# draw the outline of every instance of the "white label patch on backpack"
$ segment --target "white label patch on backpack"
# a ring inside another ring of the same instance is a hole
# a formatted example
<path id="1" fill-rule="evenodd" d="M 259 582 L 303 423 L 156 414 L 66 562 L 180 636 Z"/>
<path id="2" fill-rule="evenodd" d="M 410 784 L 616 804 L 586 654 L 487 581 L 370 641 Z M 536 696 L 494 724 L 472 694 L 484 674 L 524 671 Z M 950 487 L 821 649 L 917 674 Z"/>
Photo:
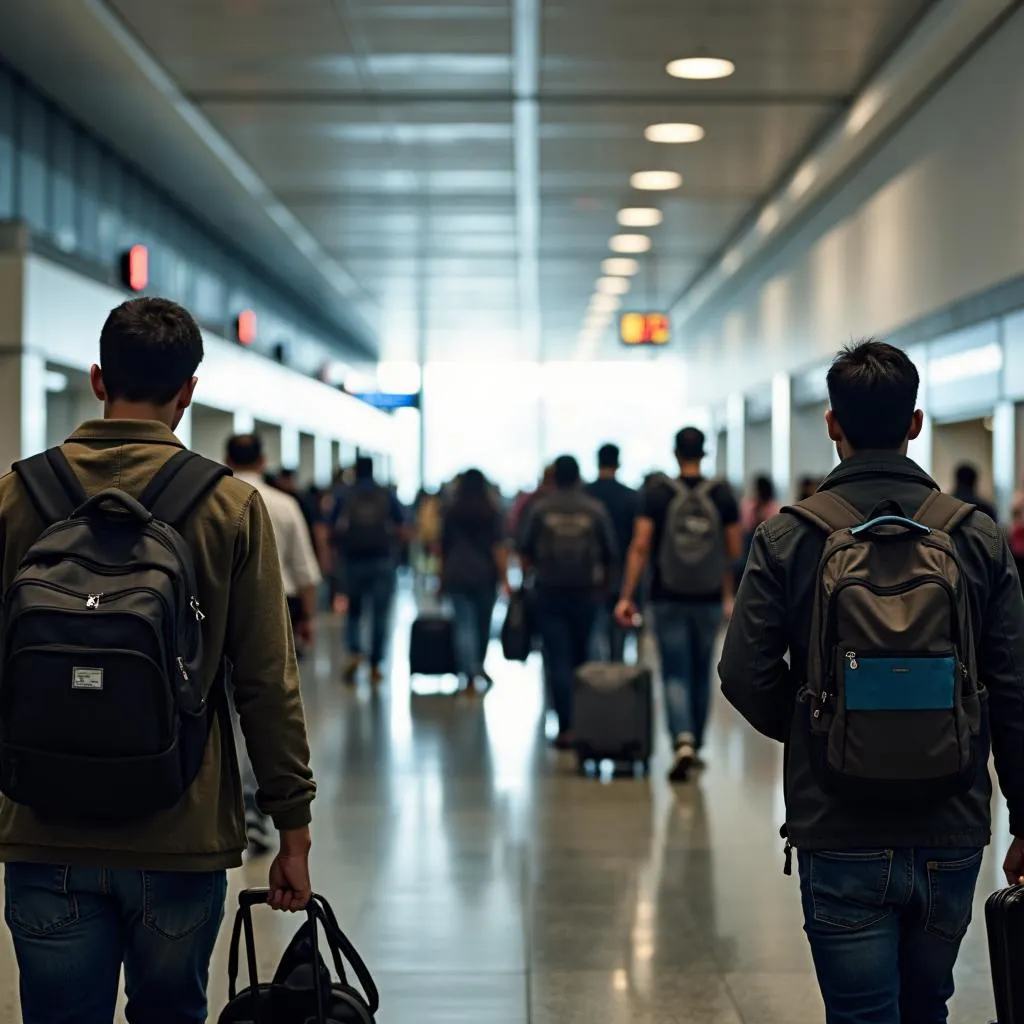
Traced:
<path id="1" fill-rule="evenodd" d="M 99 668 L 91 668 L 73 667 L 73 673 L 72 688 L 83 690 L 103 690 L 103 669 Z"/>

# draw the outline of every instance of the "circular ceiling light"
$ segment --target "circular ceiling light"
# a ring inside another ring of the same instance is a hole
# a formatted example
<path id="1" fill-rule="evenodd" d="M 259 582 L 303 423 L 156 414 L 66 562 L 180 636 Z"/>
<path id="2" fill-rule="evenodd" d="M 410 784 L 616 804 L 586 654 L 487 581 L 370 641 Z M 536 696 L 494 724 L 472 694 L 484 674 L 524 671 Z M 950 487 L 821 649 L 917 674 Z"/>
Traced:
<path id="1" fill-rule="evenodd" d="M 639 207 L 637 208 L 626 208 L 618 211 L 617 218 L 619 225 L 632 228 L 653 227 L 660 225 L 664 218 L 662 211 L 656 208 Z"/>
<path id="2" fill-rule="evenodd" d="M 698 56 L 675 60 L 669 63 L 666 68 L 669 75 L 677 78 L 695 80 L 709 80 L 725 78 L 731 76 L 735 71 L 735 65 L 732 61 L 722 58 Z"/>
<path id="3" fill-rule="evenodd" d="M 596 283 L 596 292 L 611 295 L 625 295 L 630 289 L 631 283 L 627 278 L 611 276 L 613 277 L 602 277 Z"/>
<path id="4" fill-rule="evenodd" d="M 625 254 L 637 254 L 649 252 L 652 245 L 651 240 L 647 235 L 631 234 L 621 234 L 610 238 L 609 247 L 613 252 Z"/>
<path id="5" fill-rule="evenodd" d="M 674 171 L 653 170 L 649 171 L 640 171 L 633 174 L 630 180 L 632 187 L 639 190 L 652 191 L 667 191 L 679 188 L 683 182 L 682 175 Z"/>
<path id="6" fill-rule="evenodd" d="M 590 308 L 591 312 L 598 313 L 611 313 L 616 311 L 621 308 L 622 303 L 622 299 L 617 296 L 598 293 L 594 295 L 591 301 Z"/>
<path id="7" fill-rule="evenodd" d="M 789 193 L 794 199 L 799 198 L 805 194 L 815 182 L 818 176 L 818 165 L 812 161 L 804 164 L 796 173 L 789 186 Z"/>
<path id="8" fill-rule="evenodd" d="M 606 276 L 615 276 L 628 277 L 636 275 L 639 271 L 640 265 L 638 261 L 634 259 L 626 257 L 605 259 L 601 264 L 601 272 Z"/>
<path id="9" fill-rule="evenodd" d="M 769 234 L 778 224 L 780 220 L 780 211 L 777 204 L 773 203 L 765 207 L 758 218 L 757 225 L 759 231 L 763 234 Z"/>
<path id="10" fill-rule="evenodd" d="M 644 135 L 647 140 L 655 143 L 668 144 L 685 144 L 698 142 L 705 137 L 705 130 L 702 126 L 691 123 L 660 123 L 649 125 L 645 130 Z"/>

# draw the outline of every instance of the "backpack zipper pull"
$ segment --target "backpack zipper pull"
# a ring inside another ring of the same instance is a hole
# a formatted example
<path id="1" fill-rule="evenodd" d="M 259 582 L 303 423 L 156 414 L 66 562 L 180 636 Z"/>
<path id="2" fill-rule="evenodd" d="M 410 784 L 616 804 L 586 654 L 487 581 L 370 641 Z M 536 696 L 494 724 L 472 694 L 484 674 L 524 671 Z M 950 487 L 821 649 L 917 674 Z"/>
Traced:
<path id="1" fill-rule="evenodd" d="M 788 877 L 792 875 L 793 872 L 792 859 L 793 848 L 791 844 L 787 839 L 784 849 L 784 875 Z"/>
<path id="2" fill-rule="evenodd" d="M 848 651 L 845 656 L 849 663 L 849 668 L 852 670 L 857 670 L 859 666 L 856 653 L 852 651 Z"/>
<path id="3" fill-rule="evenodd" d="M 87 596 L 86 605 L 87 609 L 94 610 L 98 609 L 103 596 L 102 592 L 97 594 L 91 594 Z"/>
<path id="4" fill-rule="evenodd" d="M 205 614 L 201 611 L 199 601 L 197 597 L 193 596 L 190 600 L 190 608 L 194 613 L 196 622 L 200 623 L 205 620 Z"/>
<path id="5" fill-rule="evenodd" d="M 184 682 L 189 682 L 189 675 L 185 665 L 183 657 L 179 656 L 177 658 L 177 663 L 179 670 Z"/>

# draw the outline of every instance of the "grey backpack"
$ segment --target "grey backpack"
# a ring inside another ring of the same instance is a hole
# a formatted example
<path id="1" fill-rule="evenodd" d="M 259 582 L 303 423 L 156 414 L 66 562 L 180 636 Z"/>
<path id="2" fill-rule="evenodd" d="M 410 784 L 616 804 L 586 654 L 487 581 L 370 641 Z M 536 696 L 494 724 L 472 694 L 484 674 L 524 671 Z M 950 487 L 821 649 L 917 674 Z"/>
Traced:
<path id="1" fill-rule="evenodd" d="M 666 481 L 676 491 L 667 510 L 658 556 L 658 565 L 663 586 L 673 593 L 683 596 L 705 595 L 721 588 L 727 566 L 721 515 L 712 495 L 716 483 L 710 480 L 703 480 L 693 485 L 666 477 Z"/>
<path id="2" fill-rule="evenodd" d="M 789 510 L 828 534 L 818 571 L 806 684 L 799 695 L 806 708 L 813 773 L 824 790 L 834 796 L 872 805 L 916 805 L 943 800 L 970 790 L 979 767 L 983 688 L 978 679 L 967 589 L 951 536 L 975 508 L 934 490 L 911 520 L 892 501 L 881 504 L 866 519 L 835 492 L 820 492 Z"/>

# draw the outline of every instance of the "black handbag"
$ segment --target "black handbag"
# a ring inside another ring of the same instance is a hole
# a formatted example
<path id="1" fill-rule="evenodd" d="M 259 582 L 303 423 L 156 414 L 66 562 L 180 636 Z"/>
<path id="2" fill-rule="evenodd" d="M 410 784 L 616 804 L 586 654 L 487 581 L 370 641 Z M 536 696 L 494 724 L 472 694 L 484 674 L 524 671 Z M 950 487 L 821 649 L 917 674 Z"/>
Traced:
<path id="1" fill-rule="evenodd" d="M 259 984 L 252 920 L 252 907 L 267 902 L 268 889 L 250 889 L 241 892 L 229 952 L 229 1001 L 218 1019 L 221 1024 L 373 1024 L 379 1005 L 379 994 L 367 967 L 339 925 L 332 909 L 324 898 L 314 894 L 307 907 L 307 918 L 289 944 L 270 983 Z M 237 992 L 240 941 L 244 929 L 249 986 Z M 322 929 L 338 978 L 334 980 L 319 951 L 319 933 Z M 363 991 L 349 985 L 345 968 L 346 961 Z"/>
<path id="2" fill-rule="evenodd" d="M 522 590 L 516 590 L 510 594 L 505 618 L 501 633 L 501 641 L 503 654 L 506 660 L 524 662 L 528 659 L 533 647 L 531 617 L 526 593 Z"/>

